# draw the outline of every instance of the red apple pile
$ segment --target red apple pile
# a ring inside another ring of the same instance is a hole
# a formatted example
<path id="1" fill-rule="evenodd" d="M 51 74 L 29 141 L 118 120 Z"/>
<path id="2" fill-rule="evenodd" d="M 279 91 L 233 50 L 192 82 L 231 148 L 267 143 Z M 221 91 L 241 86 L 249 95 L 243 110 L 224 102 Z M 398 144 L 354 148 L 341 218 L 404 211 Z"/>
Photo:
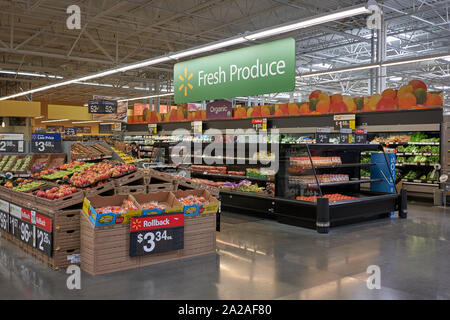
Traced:
<path id="1" fill-rule="evenodd" d="M 199 205 L 197 206 L 205 205 L 209 204 L 209 201 L 205 199 L 207 198 L 195 196 L 194 195 L 190 195 L 188 196 L 183 198 L 177 199 L 185 206 L 186 206 Z"/>
<path id="2" fill-rule="evenodd" d="M 81 172 L 75 173 L 72 176 L 70 180 L 71 185 L 78 187 L 84 187 L 93 185 L 98 182 L 106 180 L 112 177 L 118 177 L 132 172 L 136 170 L 136 166 L 128 164 L 116 165 L 106 162 L 101 162 L 92 166 L 84 168 Z"/>
<path id="3" fill-rule="evenodd" d="M 59 199 L 64 197 L 69 196 L 76 192 L 77 192 L 77 188 L 69 185 L 60 185 L 62 186 L 52 188 L 45 191 L 41 190 L 35 191 L 35 195 L 38 197 L 45 198 L 51 200 Z"/>

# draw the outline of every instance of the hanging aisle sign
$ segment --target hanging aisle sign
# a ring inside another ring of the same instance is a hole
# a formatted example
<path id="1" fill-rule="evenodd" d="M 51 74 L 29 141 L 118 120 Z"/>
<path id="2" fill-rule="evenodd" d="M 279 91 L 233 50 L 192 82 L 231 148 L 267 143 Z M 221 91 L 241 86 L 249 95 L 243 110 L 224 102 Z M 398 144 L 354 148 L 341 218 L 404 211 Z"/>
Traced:
<path id="1" fill-rule="evenodd" d="M 295 89 L 296 63 L 296 47 L 294 38 L 288 38 L 267 43 L 179 63 L 174 66 L 174 97 L 175 103 L 182 103 L 231 98 L 238 96 L 251 96 L 269 93 L 290 92 Z"/>
<path id="2" fill-rule="evenodd" d="M 99 100 L 90 100 L 88 103 L 89 113 L 98 114 L 113 114 L 117 113 L 117 108 L 118 106 L 117 101 L 107 100 L 97 99 Z"/>

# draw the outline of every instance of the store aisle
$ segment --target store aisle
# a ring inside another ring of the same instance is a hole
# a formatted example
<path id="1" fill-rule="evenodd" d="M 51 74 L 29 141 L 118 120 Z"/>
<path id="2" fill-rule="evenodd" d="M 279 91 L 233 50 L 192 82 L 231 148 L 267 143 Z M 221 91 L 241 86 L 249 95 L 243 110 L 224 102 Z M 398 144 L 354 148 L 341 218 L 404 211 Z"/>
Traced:
<path id="1" fill-rule="evenodd" d="M 39 262 L 29 257 L 4 240 L 0 240 L 0 299 L 193 299 L 427 299 L 450 299 L 450 240 L 450 210 L 430 208 L 428 204 L 410 204 L 408 220 L 390 219 L 343 227 L 334 230 L 328 235 L 320 235 L 313 231 L 284 225 L 271 221 L 231 214 L 225 214 L 223 218 L 223 231 L 218 234 L 218 254 L 95 277 L 82 273 L 82 291 L 69 291 L 66 287 L 67 275 L 62 271 L 51 271 Z M 369 265 L 378 265 L 381 269 L 381 290 L 368 290 L 366 284 L 367 275 L 366 270 Z"/>

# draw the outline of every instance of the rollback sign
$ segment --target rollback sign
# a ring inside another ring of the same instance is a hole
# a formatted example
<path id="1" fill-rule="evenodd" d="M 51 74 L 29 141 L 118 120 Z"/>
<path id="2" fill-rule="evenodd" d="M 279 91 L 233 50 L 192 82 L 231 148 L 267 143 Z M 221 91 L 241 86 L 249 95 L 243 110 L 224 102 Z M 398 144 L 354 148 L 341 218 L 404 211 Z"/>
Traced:
<path id="1" fill-rule="evenodd" d="M 37 249 L 48 256 L 52 256 L 52 221 L 50 218 L 38 213 L 33 210 L 27 209 L 11 203 L 9 206 L 9 221 L 8 232 L 24 243 Z"/>
<path id="2" fill-rule="evenodd" d="M 180 250 L 184 248 L 184 214 L 165 214 L 136 218 L 132 218 L 130 222 L 130 249 L 129 253 L 131 257 Z"/>

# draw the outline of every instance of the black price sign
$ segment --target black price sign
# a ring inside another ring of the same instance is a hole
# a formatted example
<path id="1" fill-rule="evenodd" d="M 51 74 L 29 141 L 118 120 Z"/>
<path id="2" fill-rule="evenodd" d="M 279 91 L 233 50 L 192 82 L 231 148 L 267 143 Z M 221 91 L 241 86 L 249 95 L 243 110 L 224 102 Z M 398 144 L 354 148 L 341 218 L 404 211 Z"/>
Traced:
<path id="1" fill-rule="evenodd" d="M 0 143 L 0 153 L 23 153 L 24 151 L 24 141 L 22 140 L 1 140 Z"/>
<path id="2" fill-rule="evenodd" d="M 96 114 L 113 114 L 117 113 L 117 101 L 107 100 L 90 100 L 88 103 L 89 113 Z"/>
<path id="3" fill-rule="evenodd" d="M 23 242 L 31 246 L 33 246 L 35 237 L 35 225 L 34 227 L 31 223 L 21 220 L 19 220 L 18 227 L 18 238 Z"/>
<path id="4" fill-rule="evenodd" d="M 18 230 L 20 218 L 19 220 L 18 218 L 13 216 L 14 215 L 9 215 L 9 233 L 16 237 L 19 237 L 19 230 Z"/>
<path id="5" fill-rule="evenodd" d="M 339 142 L 342 144 L 348 144 L 350 141 L 350 137 L 353 132 L 353 130 L 351 129 L 341 129 L 340 132 Z"/>
<path id="6" fill-rule="evenodd" d="M 31 149 L 32 153 L 62 153 L 61 138 L 61 134 L 32 134 L 32 138 Z"/>
<path id="7" fill-rule="evenodd" d="M 330 132 L 331 132 L 330 128 L 317 128 L 316 131 L 316 143 L 321 144 L 325 144 L 329 143 L 330 139 Z"/>
<path id="8" fill-rule="evenodd" d="M 184 247 L 184 214 L 166 214 L 162 215 L 158 215 L 136 218 L 131 219 L 130 228 L 130 251 L 129 253 L 131 257 L 148 255 L 158 253 L 166 252 L 183 249 Z"/>
<path id="9" fill-rule="evenodd" d="M 346 129 L 354 129 L 355 127 L 355 121 L 356 117 L 355 114 L 348 114 L 344 115 L 334 115 L 334 128 L 335 130 Z"/>
<path id="10" fill-rule="evenodd" d="M 48 256 L 52 256 L 52 233 L 50 233 L 45 230 L 44 230 L 37 228 L 36 231 L 36 248 L 44 253 Z"/>
<path id="11" fill-rule="evenodd" d="M 9 213 L 8 213 L 1 211 L 0 212 L 0 232 L 1 230 L 9 233 Z"/>
<path id="12" fill-rule="evenodd" d="M 366 144 L 367 142 L 367 131 L 364 129 L 356 129 L 355 132 L 355 143 L 358 144 Z"/>

